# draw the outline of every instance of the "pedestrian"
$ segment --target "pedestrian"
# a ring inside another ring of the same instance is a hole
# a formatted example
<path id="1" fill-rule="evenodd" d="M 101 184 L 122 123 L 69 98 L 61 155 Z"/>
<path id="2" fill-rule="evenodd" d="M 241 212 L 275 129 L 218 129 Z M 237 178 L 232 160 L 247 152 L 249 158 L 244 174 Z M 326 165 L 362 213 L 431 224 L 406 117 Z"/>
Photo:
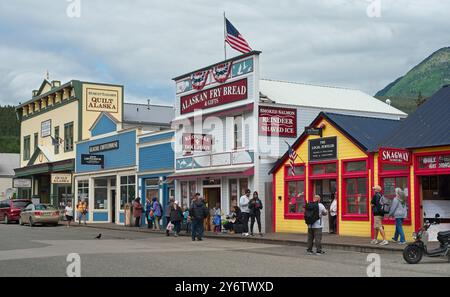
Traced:
<path id="1" fill-rule="evenodd" d="M 235 232 L 235 226 L 240 223 L 239 220 L 239 218 L 241 214 L 240 210 L 238 206 L 233 206 L 231 212 L 226 217 L 226 221 L 224 225 L 224 229 L 228 231 L 230 234 L 234 234 Z"/>
<path id="2" fill-rule="evenodd" d="M 154 213 L 152 210 L 152 202 L 148 196 L 146 199 L 145 211 L 145 215 L 147 222 L 147 228 L 149 229 L 153 228 L 153 223 Z"/>
<path id="3" fill-rule="evenodd" d="M 78 218 L 79 226 L 81 223 L 82 218 L 84 222 L 84 225 L 86 225 L 87 207 L 87 202 L 83 199 L 82 199 L 78 201 L 77 206 Z"/>
<path id="4" fill-rule="evenodd" d="M 196 237 L 199 241 L 202 241 L 204 230 L 203 220 L 208 217 L 208 210 L 205 205 L 203 201 L 204 200 L 200 198 L 200 194 L 197 193 L 194 197 L 192 201 L 192 204 L 189 211 L 192 223 L 192 231 L 191 238 L 192 236 L 192 241 L 195 241 Z"/>
<path id="5" fill-rule="evenodd" d="M 140 200 L 139 196 L 138 198 L 135 199 L 133 205 L 133 216 L 135 219 L 135 227 L 140 227 L 140 222 L 142 214 L 143 209 Z"/>
<path id="6" fill-rule="evenodd" d="M 307 254 L 313 254 L 313 243 L 316 247 L 316 255 L 320 255 L 324 254 L 324 252 L 321 245 L 322 237 L 323 222 L 322 217 L 327 215 L 328 213 L 324 205 L 320 203 L 320 199 L 321 199 L 319 195 L 314 195 L 313 202 L 306 203 L 305 210 L 305 221 L 308 227 L 308 228 Z"/>
<path id="7" fill-rule="evenodd" d="M 178 204 L 178 201 L 175 201 L 172 206 L 170 214 L 170 221 L 174 226 L 174 236 L 177 238 L 181 230 L 181 222 L 183 218 L 182 210 Z"/>
<path id="8" fill-rule="evenodd" d="M 330 234 L 336 234 L 337 232 L 337 192 L 335 192 L 333 198 L 332 202 L 330 206 L 330 213 L 329 211 L 330 219 Z"/>
<path id="9" fill-rule="evenodd" d="M 383 197 L 381 193 L 382 188 L 378 185 L 373 186 L 374 194 L 371 200 L 372 211 L 374 218 L 374 237 L 371 242 L 371 244 L 375 244 L 386 245 L 389 243 L 386 239 L 386 238 L 382 221 L 385 214 L 382 203 Z M 380 233 L 383 239 L 381 242 L 378 241 L 378 234 Z"/>
<path id="10" fill-rule="evenodd" d="M 168 236 L 170 235 L 170 231 L 167 227 L 167 226 L 170 222 L 170 215 L 172 206 L 174 202 L 175 201 L 173 197 L 171 197 L 168 202 L 165 208 L 166 226 L 166 236 Z"/>
<path id="11" fill-rule="evenodd" d="M 190 232 L 191 223 L 189 215 L 189 209 L 186 207 L 185 206 L 183 213 L 183 223 L 186 227 L 186 233 L 189 234 Z"/>
<path id="12" fill-rule="evenodd" d="M 241 211 L 243 227 L 244 229 L 242 235 L 243 236 L 248 237 L 249 235 L 248 230 L 249 210 L 249 199 L 251 191 L 248 189 L 247 188 L 244 195 L 240 197 L 239 203 Z"/>
<path id="13" fill-rule="evenodd" d="M 67 222 L 67 227 L 70 227 L 70 224 L 73 219 L 74 213 L 73 207 L 72 206 L 72 202 L 69 201 L 66 206 L 64 210 L 64 212 Z"/>
<path id="14" fill-rule="evenodd" d="M 220 203 L 219 202 L 215 204 L 217 205 L 213 208 L 213 223 L 214 229 L 213 229 L 215 233 L 220 233 L 221 231 L 221 227 L 222 215 L 220 207 Z"/>
<path id="15" fill-rule="evenodd" d="M 153 230 L 160 230 L 160 220 L 162 217 L 162 206 L 159 202 L 156 197 L 153 197 L 152 200 L 153 221 Z"/>
<path id="16" fill-rule="evenodd" d="M 394 237 L 391 239 L 395 242 L 397 242 L 400 244 L 406 244 L 405 236 L 403 228 L 403 220 L 407 217 L 407 213 L 406 196 L 404 191 L 400 188 L 396 188 L 395 191 L 396 195 L 393 200 L 390 208 L 389 217 L 395 218 L 396 224 Z M 398 242 L 399 237 L 400 237 L 400 241 Z"/>
<path id="17" fill-rule="evenodd" d="M 255 218 L 258 226 L 259 236 L 263 236 L 262 232 L 261 231 L 261 210 L 263 209 L 263 205 L 261 200 L 259 198 L 258 192 L 254 190 L 253 196 L 249 203 L 250 216 L 251 220 L 250 229 L 250 235 L 254 237 L 253 230 Z"/>

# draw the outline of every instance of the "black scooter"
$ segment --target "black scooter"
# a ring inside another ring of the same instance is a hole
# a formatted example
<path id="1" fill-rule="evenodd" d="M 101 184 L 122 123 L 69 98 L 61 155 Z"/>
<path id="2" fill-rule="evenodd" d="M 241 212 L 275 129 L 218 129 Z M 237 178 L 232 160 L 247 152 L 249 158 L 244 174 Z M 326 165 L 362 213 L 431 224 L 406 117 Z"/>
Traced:
<path id="1" fill-rule="evenodd" d="M 416 264 L 420 262 L 423 256 L 423 255 L 431 257 L 448 257 L 448 261 L 450 262 L 450 231 L 438 232 L 437 238 L 440 244 L 441 245 L 437 248 L 429 251 L 427 247 L 429 234 L 428 231 L 431 225 L 440 224 L 440 215 L 436 214 L 433 222 L 427 221 L 425 222 L 423 227 L 418 230 L 418 232 L 413 233 L 414 242 L 407 245 L 403 251 L 403 257 L 406 262 L 410 264 Z"/>

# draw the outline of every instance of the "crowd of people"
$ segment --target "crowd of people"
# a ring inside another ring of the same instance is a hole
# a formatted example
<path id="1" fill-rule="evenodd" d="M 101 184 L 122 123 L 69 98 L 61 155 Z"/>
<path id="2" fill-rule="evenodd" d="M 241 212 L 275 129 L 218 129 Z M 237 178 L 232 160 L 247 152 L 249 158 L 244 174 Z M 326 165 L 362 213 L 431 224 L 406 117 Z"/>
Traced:
<path id="1" fill-rule="evenodd" d="M 161 230 L 163 225 L 161 222 L 163 217 L 165 217 L 165 231 L 167 236 L 172 235 L 178 237 L 182 230 L 191 235 L 193 241 L 197 240 L 201 241 L 204 234 L 204 227 L 205 219 L 209 218 L 211 223 L 212 229 L 216 234 L 228 232 L 229 234 L 240 233 L 245 237 L 254 235 L 253 230 L 256 221 L 258 230 L 260 236 L 263 236 L 261 222 L 261 211 L 263 208 L 263 204 L 256 190 L 251 198 L 251 192 L 248 188 L 239 200 L 239 205 L 232 206 L 230 213 L 224 216 L 220 207 L 220 203 L 218 203 L 212 208 L 208 209 L 203 198 L 198 192 L 192 197 L 189 208 L 186 207 L 182 208 L 174 198 L 170 198 L 167 204 L 164 208 L 156 197 L 146 199 L 145 207 L 142 205 L 139 197 L 133 201 L 133 207 L 134 227 L 141 227 L 142 216 L 144 215 L 147 222 L 147 228 L 154 230 Z M 250 221 L 250 231 L 249 228 L 249 219 Z"/>

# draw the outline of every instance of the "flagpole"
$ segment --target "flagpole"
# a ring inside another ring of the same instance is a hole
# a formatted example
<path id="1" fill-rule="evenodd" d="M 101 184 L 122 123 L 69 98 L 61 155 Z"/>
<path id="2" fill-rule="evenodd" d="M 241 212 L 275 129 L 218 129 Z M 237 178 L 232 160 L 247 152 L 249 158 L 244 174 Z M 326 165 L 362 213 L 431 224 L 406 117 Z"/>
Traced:
<path id="1" fill-rule="evenodd" d="M 224 54 L 225 60 L 227 59 L 226 48 L 226 21 L 225 10 L 223 14 L 224 18 Z"/>

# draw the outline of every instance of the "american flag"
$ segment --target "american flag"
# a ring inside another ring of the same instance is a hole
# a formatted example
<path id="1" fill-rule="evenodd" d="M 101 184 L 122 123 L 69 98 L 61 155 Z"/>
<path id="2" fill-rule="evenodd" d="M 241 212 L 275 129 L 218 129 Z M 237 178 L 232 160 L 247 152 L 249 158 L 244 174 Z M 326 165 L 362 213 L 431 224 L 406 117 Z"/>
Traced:
<path id="1" fill-rule="evenodd" d="M 252 50 L 247 42 L 239 32 L 231 23 L 226 17 L 225 19 L 226 25 L 226 29 L 225 40 L 232 48 L 242 53 L 246 53 L 252 51 Z"/>
<path id="2" fill-rule="evenodd" d="M 294 177 L 295 175 L 295 161 L 298 156 L 298 155 L 294 149 L 286 142 L 289 148 L 288 151 L 290 163 L 291 172 Z"/>

